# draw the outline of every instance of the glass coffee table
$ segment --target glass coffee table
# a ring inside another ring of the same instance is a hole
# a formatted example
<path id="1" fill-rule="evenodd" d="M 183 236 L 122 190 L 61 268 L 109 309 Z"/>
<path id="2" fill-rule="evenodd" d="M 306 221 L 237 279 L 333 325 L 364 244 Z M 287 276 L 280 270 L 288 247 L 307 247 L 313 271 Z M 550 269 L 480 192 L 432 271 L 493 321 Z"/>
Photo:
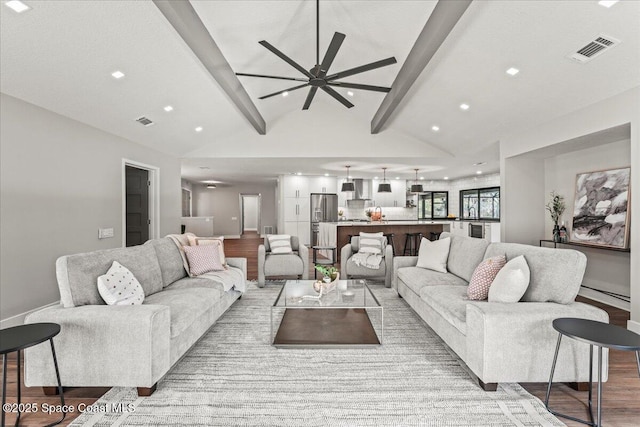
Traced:
<path id="1" fill-rule="evenodd" d="M 337 288 L 319 298 L 313 287 L 314 280 L 291 280 L 286 282 L 271 308 L 271 327 L 270 338 L 273 345 L 279 348 L 348 347 L 362 347 L 381 346 L 383 339 L 383 308 L 364 280 L 339 280 Z"/>

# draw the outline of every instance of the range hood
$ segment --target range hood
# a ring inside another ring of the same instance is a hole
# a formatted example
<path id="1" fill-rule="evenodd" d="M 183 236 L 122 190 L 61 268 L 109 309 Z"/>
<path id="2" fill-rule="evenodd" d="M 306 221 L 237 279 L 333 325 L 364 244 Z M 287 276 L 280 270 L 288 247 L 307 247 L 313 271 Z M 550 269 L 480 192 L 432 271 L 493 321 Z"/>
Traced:
<path id="1" fill-rule="evenodd" d="M 370 201 L 372 197 L 372 181 L 364 179 L 353 179 L 355 190 L 351 199 L 347 200 L 347 205 L 350 206 L 355 203 L 360 202 Z"/>

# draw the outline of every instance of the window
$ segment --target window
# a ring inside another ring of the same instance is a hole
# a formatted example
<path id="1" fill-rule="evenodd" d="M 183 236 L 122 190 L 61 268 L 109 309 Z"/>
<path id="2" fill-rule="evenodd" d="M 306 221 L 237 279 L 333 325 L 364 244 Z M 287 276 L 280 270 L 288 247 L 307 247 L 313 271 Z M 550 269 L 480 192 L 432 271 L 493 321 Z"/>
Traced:
<path id="1" fill-rule="evenodd" d="M 446 218 L 448 214 L 448 191 L 442 192 L 428 192 L 419 195 L 418 204 L 418 214 L 420 219 Z"/>
<path id="2" fill-rule="evenodd" d="M 491 188 L 464 190 L 460 192 L 460 217 L 463 219 L 488 220 L 500 220 L 500 187 L 493 187 Z"/>

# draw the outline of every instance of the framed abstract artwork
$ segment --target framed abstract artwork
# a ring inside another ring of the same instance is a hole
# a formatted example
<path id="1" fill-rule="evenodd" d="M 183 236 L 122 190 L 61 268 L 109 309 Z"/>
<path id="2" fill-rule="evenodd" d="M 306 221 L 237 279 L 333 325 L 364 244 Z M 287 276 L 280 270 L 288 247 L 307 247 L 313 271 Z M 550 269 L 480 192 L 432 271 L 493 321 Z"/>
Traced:
<path id="1" fill-rule="evenodd" d="M 630 171 L 630 167 L 582 173 L 577 174 L 576 181 L 572 227 L 569 241 L 596 246 L 624 249 L 629 248 L 629 231 Z"/>

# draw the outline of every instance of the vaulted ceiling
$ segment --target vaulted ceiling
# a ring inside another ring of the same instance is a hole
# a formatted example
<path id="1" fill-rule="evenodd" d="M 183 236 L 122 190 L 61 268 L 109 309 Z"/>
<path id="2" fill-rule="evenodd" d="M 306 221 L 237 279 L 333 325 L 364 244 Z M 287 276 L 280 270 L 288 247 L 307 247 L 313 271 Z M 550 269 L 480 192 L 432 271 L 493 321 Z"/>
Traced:
<path id="1" fill-rule="evenodd" d="M 485 161 L 484 172 L 498 171 L 497 141 L 507 132 L 540 124 L 640 85 L 640 1 L 622 1 L 607 9 L 596 1 L 473 1 L 378 135 L 370 133 L 371 121 L 386 94 L 353 90 L 352 98 L 345 89 L 336 89 L 356 105 L 348 110 L 320 90 L 309 111 L 301 111 L 307 89 L 259 101 L 260 96 L 295 85 L 291 82 L 244 77 L 238 78 L 267 124 L 267 135 L 259 135 L 238 110 L 152 1 L 24 1 L 32 10 L 19 14 L 1 6 L 0 91 L 95 127 L 182 158 L 184 176 L 191 179 L 238 180 L 262 179 L 289 172 L 341 174 L 345 163 L 357 163 L 363 176 L 378 174 L 381 166 L 392 165 L 409 179 L 417 166 L 430 179 L 471 175 L 478 167 L 472 164 Z M 308 69 L 315 65 L 315 1 L 196 1 L 191 4 L 235 72 L 301 77 L 299 73 L 257 42 L 265 39 Z M 320 53 L 324 52 L 336 30 L 347 36 L 330 70 L 335 72 L 395 55 L 398 64 L 350 77 L 349 82 L 391 86 L 437 3 L 433 1 L 344 1 L 320 1 Z M 567 56 L 600 35 L 616 38 L 622 43 L 583 65 Z M 156 123 L 146 128 L 134 120 L 144 115 Z M 110 73 L 120 69 L 126 76 L 116 81 Z M 504 73 L 510 66 L 521 70 L 514 77 Z M 471 106 L 466 112 L 458 108 L 463 102 Z M 175 109 L 169 113 L 162 109 L 169 104 Z"/>

